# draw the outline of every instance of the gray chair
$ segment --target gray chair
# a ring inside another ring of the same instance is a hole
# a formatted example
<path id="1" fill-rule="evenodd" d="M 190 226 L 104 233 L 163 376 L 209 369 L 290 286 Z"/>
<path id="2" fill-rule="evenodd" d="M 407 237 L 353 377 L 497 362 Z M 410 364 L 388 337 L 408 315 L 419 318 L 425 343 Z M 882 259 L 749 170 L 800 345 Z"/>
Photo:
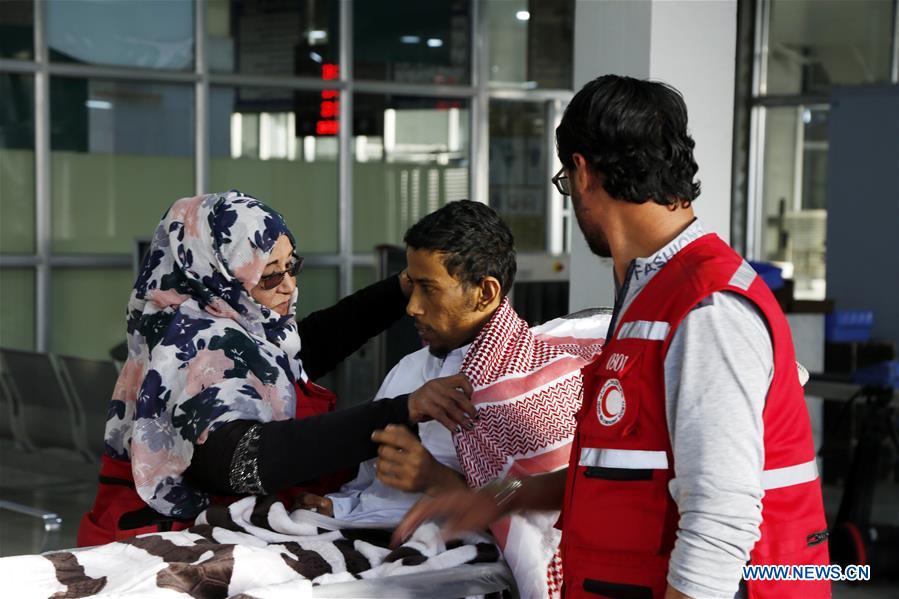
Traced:
<path id="1" fill-rule="evenodd" d="M 68 450 L 88 461 L 96 461 L 86 446 L 83 415 L 62 383 L 57 367 L 50 355 L 44 353 L 7 349 L 0 349 L 0 358 L 3 362 L 9 388 L 20 409 L 23 443 L 28 450 L 57 449 Z"/>
<path id="2" fill-rule="evenodd" d="M 83 414 L 87 448 L 97 461 L 104 452 L 104 434 L 110 400 L 117 381 L 119 372 L 114 362 L 107 360 L 100 360 L 71 356 L 57 355 L 56 360 L 63 381 L 72 399 Z"/>
<path id="3" fill-rule="evenodd" d="M 13 442 L 13 447 L 17 450 L 24 451 L 29 449 L 23 433 L 21 406 L 13 390 L 9 374 L 1 357 L 0 360 L 0 438 Z M 1 347 L 0 351 L 4 351 Z"/>
<path id="4" fill-rule="evenodd" d="M 33 352 L 20 352 L 16 350 L 0 349 L 0 438 L 7 438 L 12 440 L 16 449 L 11 455 L 15 455 L 18 451 L 34 449 L 24 430 L 24 417 L 19 391 L 6 358 L 11 357 L 12 363 L 21 369 L 23 361 L 26 363 L 30 361 L 27 357 L 23 360 L 21 354 L 29 354 Z M 54 512 L 37 508 L 17 502 L 9 501 L 0 497 L 0 510 L 7 510 L 42 520 L 43 528 L 40 545 L 40 551 L 56 548 L 63 520 Z M 60 420 L 64 423 L 68 420 L 68 410 Z M 26 390 L 31 391 L 31 385 L 25 385 Z"/>

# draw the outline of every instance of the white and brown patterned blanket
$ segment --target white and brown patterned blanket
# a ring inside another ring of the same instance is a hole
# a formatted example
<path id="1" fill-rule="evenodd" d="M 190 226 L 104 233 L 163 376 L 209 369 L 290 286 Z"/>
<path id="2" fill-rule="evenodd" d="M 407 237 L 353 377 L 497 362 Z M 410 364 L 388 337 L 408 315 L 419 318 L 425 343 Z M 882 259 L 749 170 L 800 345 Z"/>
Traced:
<path id="1" fill-rule="evenodd" d="M 195 526 L 180 532 L 154 533 L 91 548 L 3 558 L 0 562 L 3 596 L 17 598 L 144 597 L 241 598 L 312 597 L 313 586 L 319 585 L 440 570 L 466 564 L 496 562 L 500 556 L 498 548 L 488 538 L 474 534 L 461 541 L 443 542 L 436 524 L 421 528 L 410 540 L 395 550 L 389 549 L 390 529 L 351 527 L 334 530 L 335 521 L 303 509 L 288 513 L 282 503 L 273 498 L 248 497 L 228 506 L 213 506 L 199 516 Z"/>

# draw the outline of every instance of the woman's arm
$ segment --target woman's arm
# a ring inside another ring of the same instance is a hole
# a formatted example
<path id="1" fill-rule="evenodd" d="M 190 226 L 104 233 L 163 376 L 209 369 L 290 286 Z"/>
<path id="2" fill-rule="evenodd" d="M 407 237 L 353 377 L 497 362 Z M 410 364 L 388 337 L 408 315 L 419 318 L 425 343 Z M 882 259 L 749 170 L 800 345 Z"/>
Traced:
<path id="1" fill-rule="evenodd" d="M 292 419 L 262 423 L 244 420 L 226 423 L 210 433 L 204 443 L 196 446 L 185 476 L 196 489 L 215 494 L 273 493 L 358 464 L 376 455 L 378 445 L 372 441 L 372 433 L 391 424 L 414 424 L 435 418 L 449 428 L 456 429 L 462 425 L 469 427 L 476 412 L 469 400 L 471 386 L 462 374 L 432 380 L 411 394 L 367 403 L 338 411 L 297 420 Z"/>
<path id="2" fill-rule="evenodd" d="M 290 486 L 313 480 L 322 475 L 353 466 L 376 455 L 378 446 L 369 438 L 374 431 L 391 423 L 408 421 L 408 396 L 401 396 L 299 420 L 292 419 L 263 423 L 241 420 L 228 423 L 213 431 L 202 445 L 196 446 L 190 466 L 185 474 L 193 484 L 205 491 L 216 494 L 255 493 L 273 493 Z"/>
<path id="3" fill-rule="evenodd" d="M 369 339 L 384 330 L 404 314 L 408 298 L 400 283 L 398 274 L 371 285 L 341 300 L 333 306 L 312 313 L 297 324 L 303 345 L 300 354 L 304 368 L 309 377 L 314 380 L 329 372 L 338 364 L 358 349 Z"/>

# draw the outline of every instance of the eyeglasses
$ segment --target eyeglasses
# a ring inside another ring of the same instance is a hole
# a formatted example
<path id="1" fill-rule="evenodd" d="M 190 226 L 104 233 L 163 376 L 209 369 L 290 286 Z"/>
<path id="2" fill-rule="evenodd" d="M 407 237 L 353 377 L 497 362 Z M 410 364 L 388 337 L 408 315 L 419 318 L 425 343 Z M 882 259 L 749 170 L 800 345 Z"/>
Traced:
<path id="1" fill-rule="evenodd" d="M 278 271 L 267 275 L 264 275 L 259 279 L 258 286 L 265 290 L 270 290 L 279 286 L 282 282 L 284 278 L 288 274 L 293 277 L 297 276 L 301 270 L 304 262 L 304 258 L 293 253 L 292 259 L 292 263 L 288 265 L 288 268 L 282 271 Z"/>
<path id="2" fill-rule="evenodd" d="M 565 169 L 563 166 L 554 177 L 553 175 L 551 181 L 561 195 L 571 196 L 570 187 L 570 182 L 569 177 L 565 173 Z"/>

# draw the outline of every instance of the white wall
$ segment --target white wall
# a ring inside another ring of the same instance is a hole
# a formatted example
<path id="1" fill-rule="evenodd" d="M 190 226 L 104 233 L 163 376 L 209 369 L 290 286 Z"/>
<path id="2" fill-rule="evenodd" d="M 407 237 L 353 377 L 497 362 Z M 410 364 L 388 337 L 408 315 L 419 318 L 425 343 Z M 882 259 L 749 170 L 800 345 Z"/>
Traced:
<path id="1" fill-rule="evenodd" d="M 663 81 L 672 85 L 684 95 L 688 110 L 690 131 L 697 144 L 695 154 L 700 167 L 698 177 L 702 183 L 702 194 L 693 207 L 707 228 L 729 241 L 731 169 L 737 6 L 735 0 L 577 0 L 575 18 L 574 86 L 576 90 L 599 75 L 611 73 Z M 602 261 L 591 254 L 578 230 L 572 242 L 570 307 L 572 311 L 588 307 L 613 304 L 614 286 L 610 261 Z"/>

